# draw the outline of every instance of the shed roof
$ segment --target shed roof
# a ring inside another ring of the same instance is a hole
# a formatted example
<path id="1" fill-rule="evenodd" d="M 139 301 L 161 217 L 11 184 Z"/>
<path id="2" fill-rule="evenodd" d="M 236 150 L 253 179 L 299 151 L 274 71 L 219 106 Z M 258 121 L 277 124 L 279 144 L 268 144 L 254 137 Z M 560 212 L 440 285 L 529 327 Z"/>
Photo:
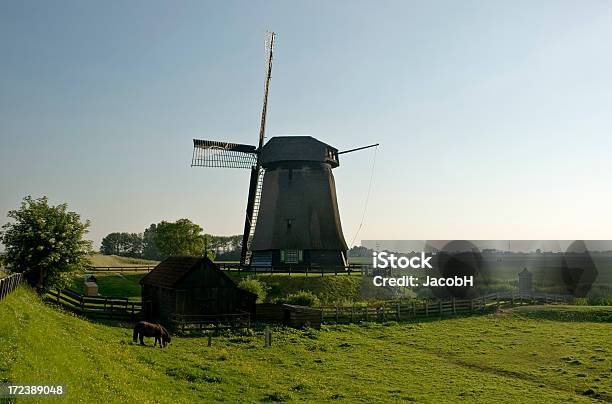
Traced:
<path id="1" fill-rule="evenodd" d="M 175 286 L 183 277 L 193 270 L 204 264 L 211 265 L 217 269 L 215 264 L 206 257 L 182 256 L 171 256 L 163 261 L 141 279 L 140 283 L 171 288 Z"/>

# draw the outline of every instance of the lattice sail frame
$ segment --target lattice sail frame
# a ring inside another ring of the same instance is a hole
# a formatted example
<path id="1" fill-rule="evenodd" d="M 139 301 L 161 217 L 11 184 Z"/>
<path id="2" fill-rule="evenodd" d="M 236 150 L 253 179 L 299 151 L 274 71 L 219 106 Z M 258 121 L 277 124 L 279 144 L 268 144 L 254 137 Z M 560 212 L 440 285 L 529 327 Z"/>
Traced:
<path id="1" fill-rule="evenodd" d="M 256 146 L 217 141 L 193 139 L 194 146 L 191 167 L 210 167 L 250 169 L 257 164 L 257 151 Z"/>

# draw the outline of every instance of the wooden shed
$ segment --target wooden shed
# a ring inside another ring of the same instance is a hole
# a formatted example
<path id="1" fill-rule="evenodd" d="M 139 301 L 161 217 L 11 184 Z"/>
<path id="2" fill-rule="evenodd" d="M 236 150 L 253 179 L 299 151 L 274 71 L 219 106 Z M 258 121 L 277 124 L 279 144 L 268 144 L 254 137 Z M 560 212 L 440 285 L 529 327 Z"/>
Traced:
<path id="1" fill-rule="evenodd" d="M 174 256 L 166 259 L 140 280 L 142 299 L 146 318 L 168 324 L 174 315 L 223 315 L 247 312 L 253 316 L 255 312 L 256 295 L 237 287 L 233 280 L 220 270 L 218 266 L 206 257 Z"/>
<path id="2" fill-rule="evenodd" d="M 256 305 L 256 321 L 267 323 L 268 322 L 281 323 L 293 327 L 301 328 L 302 327 L 310 327 L 320 329 L 322 321 L 322 310 L 305 306 L 294 305 L 279 303 L 262 303 Z"/>

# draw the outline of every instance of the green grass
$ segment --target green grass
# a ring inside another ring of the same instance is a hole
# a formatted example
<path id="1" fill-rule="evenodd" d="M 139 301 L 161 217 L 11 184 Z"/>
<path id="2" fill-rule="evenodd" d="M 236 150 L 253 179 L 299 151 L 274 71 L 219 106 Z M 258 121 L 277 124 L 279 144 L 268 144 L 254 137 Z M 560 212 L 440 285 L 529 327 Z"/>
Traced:
<path id="1" fill-rule="evenodd" d="M 266 285 L 268 293 L 267 300 L 272 301 L 279 298 L 284 298 L 291 294 L 304 290 L 309 291 L 316 295 L 322 303 L 330 303 L 338 301 L 348 301 L 359 300 L 359 296 L 362 279 L 361 275 L 347 276 L 337 276 L 333 275 L 319 276 L 311 276 L 307 277 L 303 276 L 269 275 L 258 275 L 254 277 Z"/>
<path id="2" fill-rule="evenodd" d="M 612 323 L 612 310 L 610 306 L 566 306 L 562 307 L 556 306 L 524 306 L 513 310 L 516 314 L 527 317 L 537 319 L 542 319 L 562 321 L 569 321 L 574 322 L 579 321 L 602 322 Z M 610 342 L 612 344 L 612 336 Z"/>
<path id="3" fill-rule="evenodd" d="M 97 280 L 100 295 L 108 297 L 126 297 L 132 300 L 141 300 L 141 289 L 139 281 L 147 272 L 132 272 L 112 273 L 96 272 L 94 274 Z M 84 294 L 84 277 L 80 275 L 74 278 L 70 288 L 81 294 Z"/>
<path id="4" fill-rule="evenodd" d="M 265 283 L 268 289 L 268 300 L 283 298 L 290 294 L 303 290 L 311 291 L 324 303 L 332 303 L 338 301 L 347 301 L 360 300 L 360 293 L 362 286 L 362 279 L 361 275 L 347 276 L 336 276 L 332 275 L 321 277 L 288 276 L 284 275 L 250 275 Z M 140 300 L 141 292 L 139 281 L 146 274 L 142 272 L 135 272 L 113 273 L 95 272 L 100 295 L 112 297 L 127 297 L 134 300 Z M 84 284 L 82 275 L 77 275 L 70 287 L 80 293 L 84 293 Z M 243 277 L 230 273 L 233 279 L 238 283 Z"/>
<path id="5" fill-rule="evenodd" d="M 262 333 L 214 337 L 212 347 L 206 347 L 206 338 L 175 338 L 165 350 L 132 344 L 130 328 L 90 322 L 42 303 L 31 291 L 21 288 L 0 303 L 0 382 L 48 384 L 67 384 L 68 402 L 191 402 L 330 401 L 387 402 L 404 400 L 422 402 L 453 402 L 464 400 L 471 402 L 590 402 L 596 397 L 602 400 L 612 400 L 611 324 L 606 322 L 573 322 L 533 318 L 518 310 L 499 314 L 406 324 L 375 324 L 324 327 L 321 331 L 273 328 L 273 348 L 262 348 Z M 562 307 L 561 311 L 572 312 L 576 308 Z"/>
<path id="6" fill-rule="evenodd" d="M 123 266 L 146 265 L 155 265 L 159 263 L 159 261 L 155 261 L 136 258 L 124 257 L 117 256 L 113 255 L 104 255 L 97 253 L 90 255 L 91 266 Z"/>

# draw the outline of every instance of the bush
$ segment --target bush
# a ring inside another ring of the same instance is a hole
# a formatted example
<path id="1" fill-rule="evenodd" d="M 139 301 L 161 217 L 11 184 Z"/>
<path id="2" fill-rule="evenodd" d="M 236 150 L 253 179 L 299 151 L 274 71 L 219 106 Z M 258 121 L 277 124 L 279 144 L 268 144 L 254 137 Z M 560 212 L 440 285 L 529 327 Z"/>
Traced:
<path id="1" fill-rule="evenodd" d="M 262 303 L 265 299 L 267 294 L 265 285 L 264 283 L 252 278 L 244 279 L 237 285 L 242 289 L 257 295 L 257 303 Z"/>
<path id="2" fill-rule="evenodd" d="M 25 272 L 30 270 L 28 277 L 30 283 L 36 286 L 39 292 L 54 288 L 62 288 L 70 283 L 73 273 L 81 269 L 89 263 L 88 256 L 91 249 L 91 241 L 85 240 L 89 225 L 89 221 L 82 222 L 80 217 L 77 213 L 69 211 L 66 203 L 55 206 L 49 205 L 47 197 L 36 199 L 29 196 L 24 198 L 20 208 L 16 210 L 9 211 L 8 216 L 14 221 L 4 225 L 0 234 L 0 242 L 6 247 L 2 255 L 2 260 L 12 272 Z"/>
<path id="3" fill-rule="evenodd" d="M 295 305 L 308 306 L 316 306 L 319 304 L 319 300 L 317 296 L 311 292 L 302 290 L 296 293 L 288 295 L 286 299 L 286 303 Z"/>

